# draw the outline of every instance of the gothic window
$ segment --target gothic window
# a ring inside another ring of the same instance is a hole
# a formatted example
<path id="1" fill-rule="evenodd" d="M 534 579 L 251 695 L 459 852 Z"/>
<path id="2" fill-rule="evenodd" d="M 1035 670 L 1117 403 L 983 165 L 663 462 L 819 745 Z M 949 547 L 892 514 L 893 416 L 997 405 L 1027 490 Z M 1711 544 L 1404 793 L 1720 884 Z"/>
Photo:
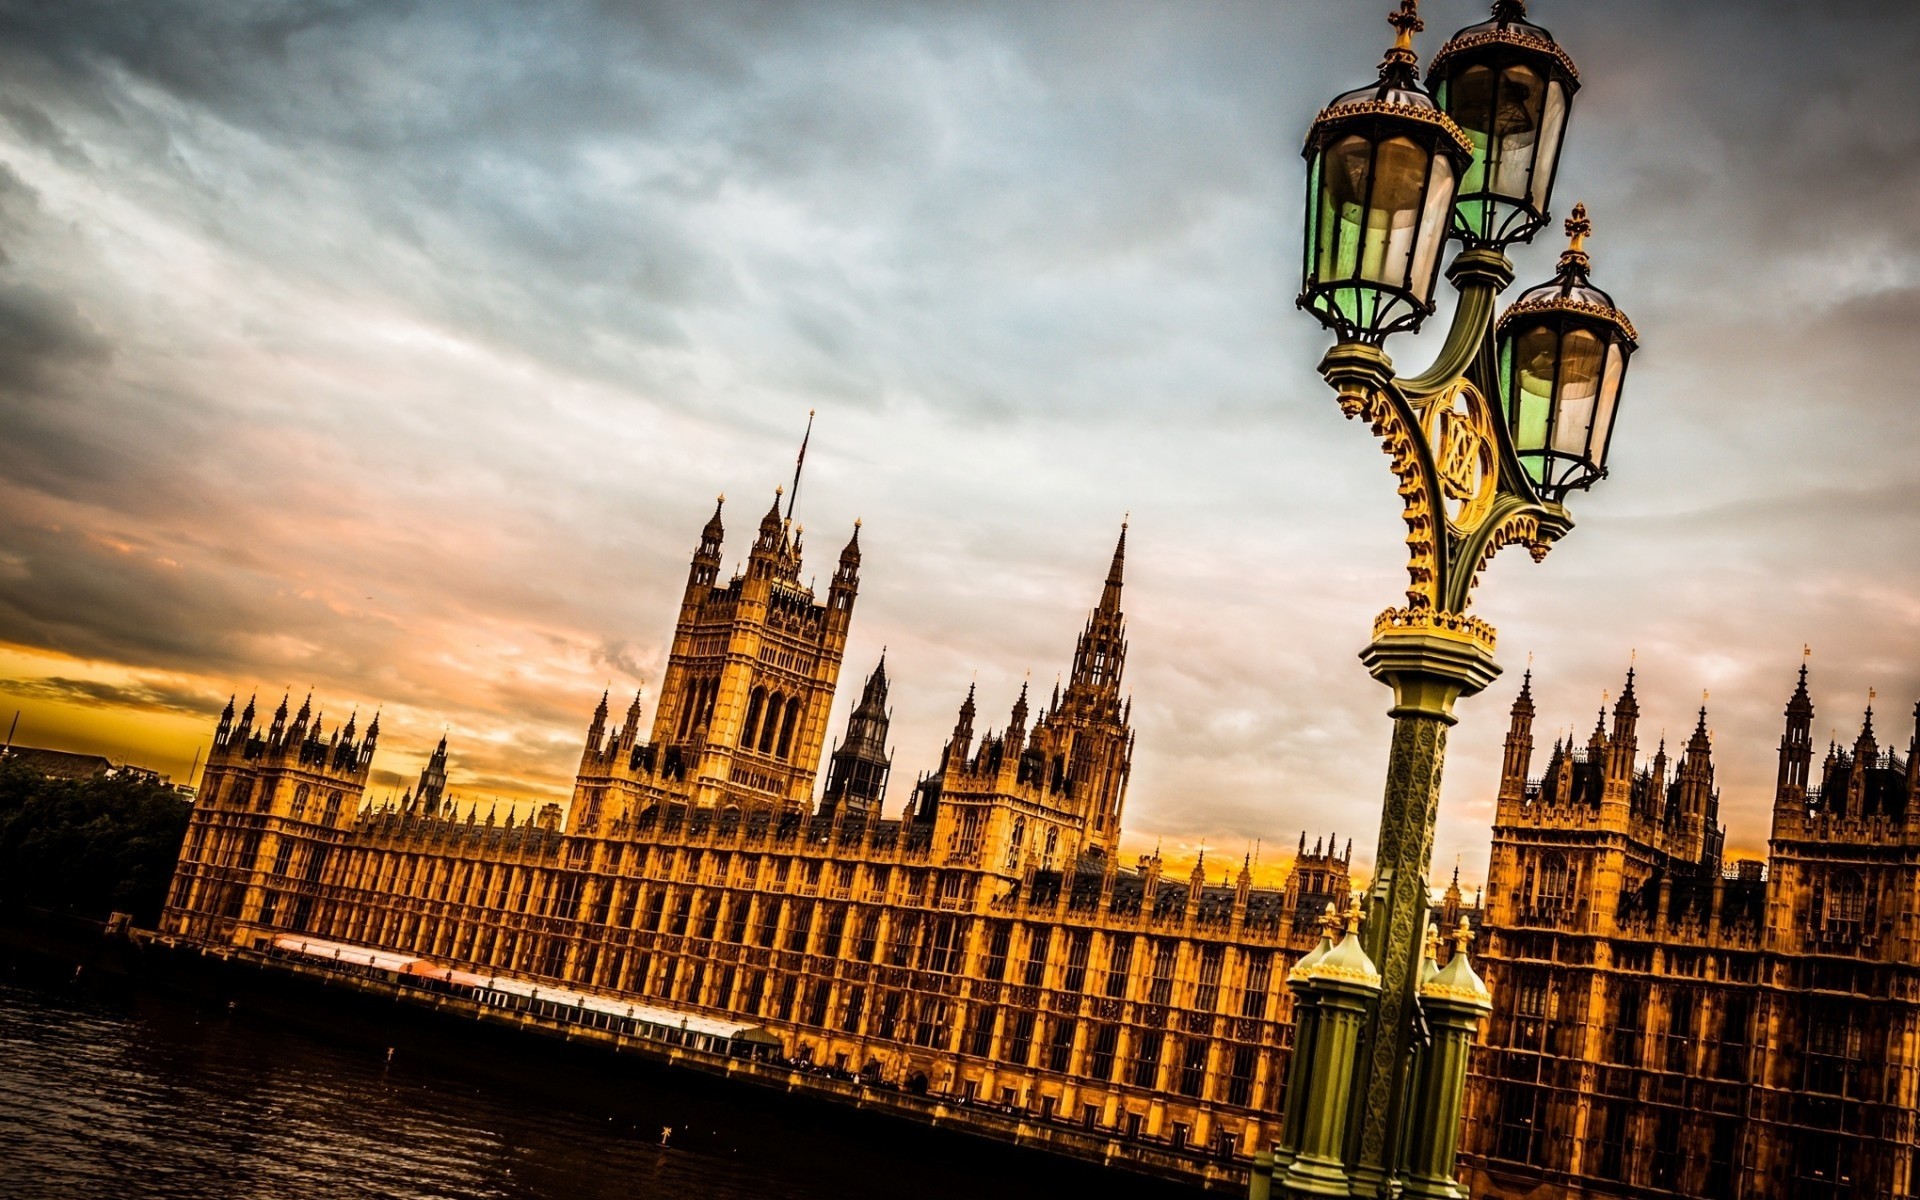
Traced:
<path id="1" fill-rule="evenodd" d="M 828 957 L 838 957 L 841 950 L 847 916 L 846 908 L 842 905 L 835 905 L 831 909 L 824 926 L 819 953 Z"/>
<path id="2" fill-rule="evenodd" d="M 1068 992 L 1078 994 L 1084 990 L 1092 934 L 1086 930 L 1075 930 L 1069 940 L 1067 965 L 1062 987 Z"/>
<path id="3" fill-rule="evenodd" d="M 1127 982 L 1135 937 L 1130 934 L 1112 934 L 1110 944 L 1105 992 L 1109 998 L 1125 998 L 1127 989 Z"/>
<path id="4" fill-rule="evenodd" d="M 1515 1083 L 1501 1085 L 1496 1131 L 1494 1156 L 1505 1160 L 1543 1165 L 1545 1097 L 1541 1089 L 1530 1085 Z"/>
<path id="5" fill-rule="evenodd" d="M 1013 825 L 1006 865 L 1008 870 L 1017 870 L 1019 865 L 1025 837 L 1025 817 L 1017 817 Z"/>
<path id="6" fill-rule="evenodd" d="M 998 1010 L 995 1006 L 988 1004 L 976 1004 L 971 1015 L 965 1042 L 966 1048 L 965 1052 L 976 1057 L 985 1057 L 991 1049 L 992 1037 Z"/>
<path id="7" fill-rule="evenodd" d="M 756 748 L 760 753 L 770 753 L 778 732 L 778 716 L 785 698 L 777 691 L 770 695 L 766 716 L 761 725 Z"/>
<path id="8" fill-rule="evenodd" d="M 1132 1058 L 1130 1082 L 1136 1087 L 1150 1088 L 1155 1086 L 1165 1035 L 1161 1030 L 1143 1030 L 1136 1032 L 1131 1048 Z"/>
<path id="9" fill-rule="evenodd" d="M 1617 987 L 1614 1022 L 1610 1044 L 1610 1061 L 1623 1065 L 1638 1066 L 1643 1018 L 1643 996 L 1640 984 L 1632 982 L 1622 982 Z"/>
<path id="10" fill-rule="evenodd" d="M 988 938 L 988 950 L 983 972 L 985 978 L 996 982 L 1003 979 L 1010 948 L 1011 932 L 1010 925 L 1005 922 L 996 922 L 992 925 Z"/>
<path id="11" fill-rule="evenodd" d="M 1857 1010 L 1853 1006 L 1830 1002 L 1810 1006 L 1806 1015 L 1803 1087 L 1806 1091 L 1834 1095 L 1854 1096 L 1859 1094 L 1858 1074 L 1863 1051 L 1862 1036 Z"/>
<path id="12" fill-rule="evenodd" d="M 1751 1010 L 1751 1000 L 1746 995 L 1729 991 L 1725 995 L 1722 1007 L 1716 1074 L 1719 1079 L 1744 1081 L 1746 1077 L 1746 1057 L 1749 1040 L 1748 1028 Z"/>
<path id="13" fill-rule="evenodd" d="M 1045 863 L 1050 867 L 1057 852 L 1058 832 L 1056 828 L 1049 827 L 1046 834 L 1044 856 Z"/>
<path id="14" fill-rule="evenodd" d="M 1538 878 L 1538 889 L 1537 907 L 1543 914 L 1558 917 L 1570 911 L 1573 905 L 1573 875 L 1564 856 L 1556 852 L 1544 856 Z"/>
<path id="15" fill-rule="evenodd" d="M 1258 1048 L 1247 1045 L 1237 1045 L 1234 1049 L 1226 1089 L 1226 1103 L 1236 1107 L 1251 1107 L 1257 1066 Z"/>
<path id="16" fill-rule="evenodd" d="M 1189 1037 L 1184 1042 L 1176 1090 L 1182 1095 L 1195 1098 L 1200 1097 L 1203 1093 L 1209 1046 L 1207 1039 L 1203 1037 Z"/>
<path id="17" fill-rule="evenodd" d="M 1199 975 L 1193 1006 L 1201 1012 L 1211 1013 L 1217 1007 L 1224 956 L 1223 949 L 1215 944 L 1202 948 Z"/>
<path id="18" fill-rule="evenodd" d="M 878 910 L 868 910 L 864 916 L 854 950 L 855 958 L 863 962 L 872 962 L 876 953 L 880 915 Z"/>
<path id="19" fill-rule="evenodd" d="M 330 793 L 325 807 L 323 821 L 328 824 L 334 823 L 338 818 L 344 799 L 343 793 L 337 789 Z"/>
<path id="20" fill-rule="evenodd" d="M 1077 1025 L 1077 1021 L 1070 1017 L 1057 1017 L 1052 1020 L 1052 1029 L 1048 1050 L 1048 1070 L 1063 1073 L 1069 1070 Z"/>
<path id="21" fill-rule="evenodd" d="M 296 788 L 290 811 L 291 818 L 297 820 L 304 819 L 310 793 L 310 786 L 303 783 Z"/>
<path id="22" fill-rule="evenodd" d="M 1866 891 L 1860 872 L 1850 870 L 1838 872 L 1829 878 L 1824 898 L 1823 930 L 1831 937 L 1850 940 L 1858 937 L 1862 930 L 1866 907 Z"/>
<path id="23" fill-rule="evenodd" d="M 1148 998 L 1149 1003 L 1157 1005 L 1171 1004 L 1173 979 L 1177 954 L 1177 945 L 1170 940 L 1160 940 L 1155 943 L 1155 953 L 1152 978 Z"/>
<path id="24" fill-rule="evenodd" d="M 1089 1073 L 1097 1080 L 1110 1082 L 1114 1079 L 1115 1055 L 1118 1039 L 1118 1027 L 1110 1024 L 1101 1024 L 1096 1027 L 1090 1042 L 1091 1051 Z"/>
<path id="25" fill-rule="evenodd" d="M 1004 1056 L 1007 1062 L 1020 1066 L 1027 1065 L 1030 1055 L 1036 1016 L 1031 1010 L 1023 1010 L 1014 1014 Z"/>
<path id="26" fill-rule="evenodd" d="M 798 698 L 792 698 L 787 701 L 778 739 L 777 756 L 784 760 L 789 758 L 791 749 L 793 735 L 799 718 L 800 704 Z"/>
<path id="27" fill-rule="evenodd" d="M 856 985 L 849 988 L 844 1003 L 839 1026 L 844 1033 L 857 1033 L 864 1004 L 865 990 L 863 986 Z M 987 1013 L 990 1018 L 993 1012 L 989 1008 Z"/>
<path id="28" fill-rule="evenodd" d="M 1246 978 L 1241 1001 L 1241 1017 L 1257 1019 L 1264 1017 L 1271 983 L 1272 961 L 1271 951 L 1249 951 L 1248 956 Z"/>
<path id="29" fill-rule="evenodd" d="M 1052 932 L 1051 927 L 1038 927 L 1030 930 L 1028 956 L 1025 968 L 1023 983 L 1029 987 L 1039 987 L 1043 983 Z"/>
<path id="30" fill-rule="evenodd" d="M 750 747 L 756 735 L 765 704 L 766 692 L 764 687 L 755 687 L 751 692 L 749 704 L 739 743 L 744 747 Z"/>

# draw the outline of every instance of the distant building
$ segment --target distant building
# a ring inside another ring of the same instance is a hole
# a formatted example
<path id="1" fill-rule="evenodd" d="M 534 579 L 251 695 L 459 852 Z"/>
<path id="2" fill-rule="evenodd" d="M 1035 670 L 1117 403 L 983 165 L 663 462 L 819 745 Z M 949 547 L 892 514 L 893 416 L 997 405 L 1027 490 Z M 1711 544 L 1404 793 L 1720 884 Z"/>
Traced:
<path id="1" fill-rule="evenodd" d="M 844 548 L 824 599 L 802 583 L 799 537 L 775 504 L 760 523 L 744 572 L 721 579 L 722 518 L 717 508 L 696 548 L 649 734 L 637 695 L 615 727 L 604 696 L 589 725 L 571 804 L 522 823 L 444 806 L 445 741 L 405 802 L 363 808 L 378 726 L 327 731 L 306 704 L 257 728 L 254 706 L 223 712 L 162 925 L 168 935 L 256 947 L 292 932 L 672 1010 L 754 1023 L 796 1061 L 952 1100 L 957 1123 L 971 1103 L 1128 1144 L 1192 1178 L 1233 1178 L 1273 1139 L 1291 1025 L 1286 972 L 1317 940 L 1324 910 L 1350 896 L 1350 849 L 1302 841 L 1284 890 L 1254 888 L 1249 862 L 1210 877 L 1204 856 L 1186 879 L 1165 878 L 1157 854 L 1123 866 L 1117 854 L 1133 741 L 1125 692 L 1124 531 L 1066 680 L 1035 713 L 1023 688 L 1002 730 L 976 733 L 977 696 L 969 689 L 936 770 L 918 780 L 898 820 L 881 817 L 890 768 L 886 667 L 873 669 L 828 765 L 820 810 L 812 803 L 859 578 L 858 530 Z"/>
<path id="2" fill-rule="evenodd" d="M 1805 668 L 1786 709 L 1768 861 L 1725 865 L 1706 710 L 1676 761 L 1662 742 L 1649 763 L 1639 761 L 1632 673 L 1607 726 L 1604 715 L 1584 747 L 1556 742 L 1541 775 L 1532 775 L 1532 697 L 1526 686 L 1514 704 L 1499 797 L 1480 957 L 1497 1005 L 1473 1068 L 1465 1143 L 1472 1196 L 1904 1198 L 1916 1195 L 1920 1092 L 1920 1001 L 1913 989 L 1920 901 L 1920 730 L 1904 756 L 1878 746 L 1871 707 L 1852 747 L 1831 746 L 1816 770 Z"/>
<path id="3" fill-rule="evenodd" d="M 1069 678 L 1034 713 L 1023 688 L 1002 730 L 976 733 L 977 697 L 970 688 L 935 769 L 917 779 L 897 820 L 880 815 L 890 773 L 886 668 L 875 667 L 831 757 L 819 810 L 812 804 L 860 575 L 857 529 L 822 599 L 801 582 L 800 536 L 774 504 L 761 523 L 744 571 L 723 582 L 718 508 L 695 549 L 650 733 L 637 696 L 614 727 L 604 695 L 589 724 L 571 801 L 522 822 L 447 805 L 445 739 L 405 801 L 370 807 L 365 793 L 379 725 L 327 728 L 307 702 L 257 728 L 254 703 L 223 712 L 161 925 L 172 938 L 265 950 L 292 933 L 323 939 L 348 963 L 399 962 L 517 995 L 571 988 L 608 1012 L 645 1008 L 651 1021 L 707 1021 L 823 1072 L 939 1097 L 941 1121 L 1004 1134 L 1221 1185 L 1244 1179 L 1251 1154 L 1274 1143 L 1292 1031 L 1287 972 L 1316 943 L 1322 915 L 1351 894 L 1350 847 L 1302 839 L 1283 890 L 1254 888 L 1251 869 L 1166 879 L 1157 853 L 1123 866 L 1117 852 L 1134 740 L 1125 691 L 1124 528 L 1098 603 L 1080 633 Z M 1815 776 L 1805 672 L 1787 710 L 1768 863 L 1726 864 L 1706 713 L 1681 751 L 1640 758 L 1633 679 L 1584 744 L 1557 742 L 1535 775 L 1530 676 L 1512 707 L 1485 895 L 1470 905 L 1455 878 L 1432 904 L 1437 918 L 1476 924 L 1496 1005 L 1472 1064 L 1462 1150 L 1472 1197 L 1909 1197 L 1915 1195 L 1919 1097 L 1920 734 L 1906 758 L 1880 748 L 1869 716 L 1852 748 L 1831 747 Z"/>
<path id="4" fill-rule="evenodd" d="M 32 747 L 12 746 L 0 753 L 0 761 L 18 764 L 47 778 L 77 780 L 104 777 L 115 772 L 113 764 L 103 756 Z"/>

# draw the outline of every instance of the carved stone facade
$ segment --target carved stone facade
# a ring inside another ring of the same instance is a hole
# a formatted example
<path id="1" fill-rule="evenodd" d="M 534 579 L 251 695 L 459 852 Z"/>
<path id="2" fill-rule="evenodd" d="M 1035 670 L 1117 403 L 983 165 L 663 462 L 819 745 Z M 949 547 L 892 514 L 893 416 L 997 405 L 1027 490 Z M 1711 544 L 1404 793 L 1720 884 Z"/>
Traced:
<path id="1" fill-rule="evenodd" d="M 1320 914 L 1349 895 L 1350 847 L 1302 843 L 1285 889 L 1255 889 L 1249 866 L 1208 879 L 1204 857 L 1187 879 L 1164 879 L 1158 854 L 1123 867 L 1116 854 L 1134 740 L 1124 691 L 1124 528 L 1099 600 L 1080 635 L 1067 682 L 1034 714 L 1023 688 L 1004 729 L 975 737 L 976 698 L 970 689 L 936 770 L 920 780 L 895 821 L 880 817 L 888 770 L 885 668 L 874 670 L 834 755 L 820 811 L 811 802 L 859 578 L 857 530 L 822 602 L 801 584 L 799 540 L 775 505 L 762 522 L 744 572 L 720 582 L 721 514 L 717 509 L 696 549 L 650 735 L 638 696 L 612 728 L 605 696 L 592 717 L 570 806 L 516 824 L 446 803 L 442 755 L 404 803 L 362 807 L 375 730 L 322 737 L 307 712 L 257 731 L 253 707 L 223 716 L 161 927 L 164 935 L 210 945 L 264 946 L 289 933 L 405 954 L 468 971 L 567 986 L 688 1013 L 740 1016 L 778 1038 L 786 1057 L 823 1069 L 1084 1128 L 1188 1160 L 1195 1179 L 1234 1166 L 1272 1142 L 1291 1029 L 1287 971 L 1317 940 Z"/>
<path id="2" fill-rule="evenodd" d="M 1878 746 L 1871 709 L 1852 748 L 1831 745 L 1815 776 L 1811 702 L 1804 668 L 1786 711 L 1767 863 L 1724 864 L 1706 710 L 1676 762 L 1662 743 L 1648 764 L 1639 763 L 1633 679 L 1583 748 L 1556 742 L 1539 777 L 1531 775 L 1533 706 L 1529 685 L 1514 704 L 1498 805 L 1479 962 L 1497 999 L 1472 1077 L 1465 1147 L 1473 1196 L 1913 1197 L 1920 1073 L 1920 809 L 1916 800 L 1920 731 L 1904 757 Z"/>

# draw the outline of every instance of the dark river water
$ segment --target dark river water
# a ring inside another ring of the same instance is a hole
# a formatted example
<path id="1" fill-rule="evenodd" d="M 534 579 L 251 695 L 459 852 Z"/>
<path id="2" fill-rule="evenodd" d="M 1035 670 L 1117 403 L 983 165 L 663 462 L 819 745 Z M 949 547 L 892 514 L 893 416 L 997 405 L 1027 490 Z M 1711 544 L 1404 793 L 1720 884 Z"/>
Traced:
<path id="1" fill-rule="evenodd" d="M 77 980 L 0 961 L 0 1200 L 339 1197 L 449 1198 L 674 1198 L 680 1200 L 1038 1199 L 1086 1193 L 1184 1200 L 1195 1193 L 786 1097 L 655 1069 L 611 1075 L 577 1053 L 544 1044 L 502 1046 L 458 1031 L 389 1036 L 376 1013 L 353 1012 L 340 1028 L 290 1023 L 267 1006 L 196 997 L 120 980 Z M 667 1147 L 659 1144 L 662 1125 L 674 1126 Z"/>

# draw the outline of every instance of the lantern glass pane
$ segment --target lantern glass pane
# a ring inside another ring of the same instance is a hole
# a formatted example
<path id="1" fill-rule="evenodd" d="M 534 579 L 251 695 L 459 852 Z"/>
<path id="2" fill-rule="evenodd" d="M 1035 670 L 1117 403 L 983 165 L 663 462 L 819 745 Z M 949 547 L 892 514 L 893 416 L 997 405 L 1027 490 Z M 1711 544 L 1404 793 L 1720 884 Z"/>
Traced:
<path id="1" fill-rule="evenodd" d="M 1510 339 L 1506 386 L 1510 405 L 1509 426 L 1516 449 L 1536 483 L 1543 481 L 1545 460 L 1538 455 L 1547 448 L 1553 411 L 1553 393 L 1558 355 L 1558 332 L 1550 326 L 1537 325 Z"/>
<path id="2" fill-rule="evenodd" d="M 1375 151 L 1373 186 L 1369 202 L 1365 244 L 1363 249 L 1361 276 L 1366 280 L 1398 287 L 1406 285 L 1425 199 L 1430 155 L 1409 138 L 1396 136 L 1381 142 Z"/>
<path id="3" fill-rule="evenodd" d="M 1418 245 L 1409 283 L 1414 294 L 1422 303 L 1429 300 L 1437 273 L 1438 255 L 1446 239 L 1448 211 L 1455 194 L 1453 165 L 1443 154 L 1433 157 L 1423 214 L 1418 227 Z"/>
<path id="4" fill-rule="evenodd" d="M 1619 341 L 1610 341 L 1607 351 L 1605 372 L 1595 419 L 1592 444 L 1596 468 L 1603 468 L 1625 369 L 1625 354 Z"/>
<path id="5" fill-rule="evenodd" d="M 1566 88 L 1560 80 L 1554 80 L 1548 86 L 1545 107 L 1541 120 L 1540 145 L 1536 157 L 1537 165 L 1532 175 L 1530 198 L 1535 211 L 1544 215 L 1548 210 L 1551 191 L 1565 128 L 1568 106 Z"/>
<path id="6" fill-rule="evenodd" d="M 1369 189 L 1372 144 L 1362 137 L 1350 135 L 1333 144 L 1326 151 L 1321 193 L 1320 252 L 1320 280 L 1329 281 L 1353 277 L 1357 268 L 1361 241 L 1366 222 L 1366 202 Z"/>
<path id="7" fill-rule="evenodd" d="M 1502 72 L 1497 92 L 1489 150 L 1491 160 L 1489 164 L 1490 190 L 1503 197 L 1522 200 L 1530 194 L 1529 178 L 1532 170 L 1544 102 L 1544 83 L 1536 71 L 1524 65 L 1512 65 Z"/>
<path id="8" fill-rule="evenodd" d="M 1472 161 L 1462 176 L 1460 190 L 1464 197 L 1478 196 L 1486 187 L 1495 75 L 1490 68 L 1482 65 L 1473 65 L 1446 82 L 1443 103 L 1445 109 L 1467 135 L 1472 149 Z M 1458 212 L 1470 229 L 1484 231 L 1488 224 L 1487 202 L 1479 199 L 1463 199 Z"/>
<path id="9" fill-rule="evenodd" d="M 1572 329 L 1563 337 L 1560 349 L 1560 375 L 1552 450 L 1579 458 L 1587 458 L 1590 436 L 1593 431 L 1606 348 L 1597 335 L 1588 329 Z"/>

